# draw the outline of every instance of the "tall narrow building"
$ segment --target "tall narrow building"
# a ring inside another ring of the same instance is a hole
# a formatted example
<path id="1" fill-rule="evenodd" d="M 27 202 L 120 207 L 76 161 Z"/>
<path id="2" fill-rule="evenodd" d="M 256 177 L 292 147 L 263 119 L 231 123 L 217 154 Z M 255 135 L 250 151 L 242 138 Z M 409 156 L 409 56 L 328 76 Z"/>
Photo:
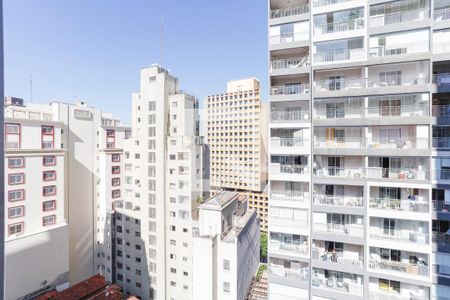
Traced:
<path id="1" fill-rule="evenodd" d="M 270 111 L 269 186 L 269 299 L 446 299 L 450 291 L 449 215 L 450 192 L 449 135 L 450 2 L 435 0 L 366 1 L 358 0 L 269 0 Z"/>
<path id="2" fill-rule="evenodd" d="M 125 152 L 125 200 L 115 202 L 115 238 L 116 282 L 123 287 L 126 293 L 138 296 L 142 299 L 192 299 L 192 219 L 197 207 L 204 200 L 203 159 L 203 143 L 199 133 L 199 123 L 198 100 L 193 96 L 179 90 L 178 79 L 159 66 L 155 65 L 141 70 L 140 91 L 132 95 L 132 136 Z"/>
<path id="3" fill-rule="evenodd" d="M 257 210 L 260 219 L 261 230 L 267 231 L 267 192 L 266 188 L 267 178 L 267 155 L 266 148 L 267 112 L 266 105 L 260 101 L 260 82 L 254 78 L 227 82 L 227 92 L 223 94 L 212 95 L 207 97 L 208 122 L 207 126 L 208 132 L 208 144 L 210 148 L 210 162 L 211 192 L 216 193 L 222 190 L 236 191 L 249 196 L 249 208 Z"/>

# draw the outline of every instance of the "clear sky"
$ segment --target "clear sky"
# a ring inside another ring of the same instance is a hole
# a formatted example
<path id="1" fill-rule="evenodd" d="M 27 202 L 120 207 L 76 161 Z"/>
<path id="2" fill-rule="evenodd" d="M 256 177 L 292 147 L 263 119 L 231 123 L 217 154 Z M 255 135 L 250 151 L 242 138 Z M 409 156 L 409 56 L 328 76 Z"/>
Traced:
<path id="1" fill-rule="evenodd" d="M 263 100 L 267 97 L 267 2 L 259 0 L 4 0 L 5 78 L 5 95 L 24 98 L 27 103 L 30 99 L 30 73 L 33 81 L 33 102 L 46 103 L 52 100 L 71 102 L 83 100 L 129 122 L 131 94 L 139 89 L 139 69 L 160 61 L 160 26 L 163 19 L 165 29 L 164 56 L 163 65 L 180 79 L 181 88 L 192 92 L 201 99 L 208 95 L 225 92 L 227 80 L 254 77 L 261 79 Z"/>

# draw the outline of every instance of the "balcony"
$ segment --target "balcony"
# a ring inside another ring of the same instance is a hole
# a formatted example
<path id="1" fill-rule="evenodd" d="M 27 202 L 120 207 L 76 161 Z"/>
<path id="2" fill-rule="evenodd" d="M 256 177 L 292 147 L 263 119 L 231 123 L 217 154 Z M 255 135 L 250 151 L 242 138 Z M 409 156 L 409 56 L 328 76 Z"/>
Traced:
<path id="1" fill-rule="evenodd" d="M 370 149 L 428 149 L 428 138 L 403 137 L 405 138 L 386 138 L 374 137 L 370 138 L 360 137 L 350 137 L 336 138 L 332 139 L 324 137 L 315 137 L 314 148 L 338 148 L 361 149 L 365 148 Z"/>
<path id="2" fill-rule="evenodd" d="M 437 212 L 441 212 L 448 213 L 450 212 L 450 205 L 443 201 L 432 201 L 433 206 L 433 210 Z"/>
<path id="3" fill-rule="evenodd" d="M 303 5 L 299 5 L 283 8 L 275 9 L 271 10 L 270 17 L 272 19 L 284 18 L 298 15 L 307 14 L 309 11 L 309 4 L 301 4 Z"/>
<path id="4" fill-rule="evenodd" d="M 370 47 L 369 52 L 369 58 L 383 57 L 401 55 L 405 55 L 417 53 L 424 53 L 429 52 L 429 41 L 424 41 L 422 42 L 393 45 L 389 46 L 384 46 Z"/>
<path id="5" fill-rule="evenodd" d="M 271 140 L 270 138 L 271 143 L 270 143 L 272 148 L 282 149 L 286 149 L 301 148 L 301 149 L 305 148 L 309 146 L 309 140 L 299 137 L 286 138 L 278 137 L 271 137 Z"/>
<path id="6" fill-rule="evenodd" d="M 272 163 L 271 162 L 270 167 L 271 174 L 307 174 L 308 172 L 308 166 L 304 165 L 286 164 L 282 164 Z"/>
<path id="7" fill-rule="evenodd" d="M 309 54 L 305 55 L 307 56 L 293 58 L 273 59 L 270 64 L 271 68 L 270 72 L 272 76 L 283 75 L 289 75 L 296 74 L 302 72 L 308 72 L 310 64 Z"/>
<path id="8" fill-rule="evenodd" d="M 312 250 L 312 259 L 318 261 L 325 262 L 354 267 L 362 268 L 364 265 L 364 260 L 362 256 L 358 256 L 357 258 L 352 258 L 353 255 L 347 255 L 346 251 L 338 251 L 328 252 L 325 248 L 313 247 Z"/>
<path id="9" fill-rule="evenodd" d="M 432 140 L 432 147 L 435 148 L 439 148 L 446 149 L 450 148 L 450 137 L 433 137 Z"/>
<path id="10" fill-rule="evenodd" d="M 380 15 L 370 16 L 369 25 L 371 28 L 384 26 L 394 24 L 407 23 L 419 21 L 424 20 L 429 18 L 429 11 L 426 9 L 420 9 L 416 10 L 386 14 Z"/>
<path id="11" fill-rule="evenodd" d="M 425 233 L 406 229 L 402 230 L 398 229 L 385 229 L 381 227 L 376 227 L 370 226 L 369 233 L 371 237 L 386 240 L 399 241 L 404 242 L 408 242 L 421 245 L 429 245 L 429 237 L 428 233 Z"/>
<path id="12" fill-rule="evenodd" d="M 420 296 L 418 295 L 414 295 L 409 291 L 406 293 L 396 293 L 395 291 L 391 292 L 389 292 L 383 291 L 379 289 L 380 290 L 370 290 L 369 293 L 369 299 L 372 300 L 429 300 L 429 297 Z"/>
<path id="13" fill-rule="evenodd" d="M 428 180 L 429 176 L 428 177 L 428 172 L 426 169 L 418 168 L 389 168 L 375 167 L 366 168 L 366 177 L 373 179 L 385 179 L 408 180 Z"/>
<path id="14" fill-rule="evenodd" d="M 271 96 L 290 95 L 298 95 L 309 94 L 310 90 L 309 88 L 309 84 L 291 84 L 293 85 L 272 86 L 270 90 L 270 94 Z"/>
<path id="15" fill-rule="evenodd" d="M 313 55 L 314 60 L 314 64 L 321 63 L 339 62 L 346 61 L 360 61 L 365 59 L 366 53 L 365 48 L 361 48 L 357 49 L 343 49 L 321 52 L 317 53 Z"/>
<path id="16" fill-rule="evenodd" d="M 443 118 L 449 118 L 450 116 L 450 105 L 433 105 L 432 108 L 432 114 L 434 117 Z"/>
<path id="17" fill-rule="evenodd" d="M 314 141 L 314 148 L 347 148 L 358 149 L 365 148 L 367 147 L 366 138 L 362 137 L 351 137 L 335 138 L 333 139 L 325 137 L 315 137 Z"/>
<path id="18" fill-rule="evenodd" d="M 293 241 L 289 243 L 271 239 L 270 241 L 269 239 L 269 251 L 271 252 L 273 251 L 284 252 L 295 255 L 309 256 L 309 248 L 307 244 L 307 241 L 303 242 L 297 241 Z"/>
<path id="19" fill-rule="evenodd" d="M 313 5 L 314 7 L 318 7 L 332 5 L 339 4 L 351 1 L 353 0 L 313 0 Z"/>
<path id="20" fill-rule="evenodd" d="M 362 225 L 354 224 L 345 224 L 325 223 L 313 223 L 313 231 L 331 233 L 351 236 L 358 237 L 363 237 L 363 227 Z"/>
<path id="21" fill-rule="evenodd" d="M 314 175 L 320 177 L 330 177 L 361 178 L 365 178 L 365 172 L 364 168 L 355 168 L 333 167 L 323 167 L 319 166 L 314 168 Z"/>
<path id="22" fill-rule="evenodd" d="M 364 29 L 364 19 L 353 19 L 355 20 L 350 20 L 343 22 L 333 23 L 329 23 L 321 25 L 318 25 L 314 26 L 314 34 L 317 35 L 321 35 L 333 33 L 338 32 L 344 32 L 356 30 Z"/>
<path id="23" fill-rule="evenodd" d="M 320 81 L 314 81 L 314 90 L 317 92 L 331 92 L 335 93 L 341 91 L 370 88 L 371 89 L 387 87 L 404 86 L 411 86 L 427 84 L 429 83 L 428 75 L 420 74 L 410 74 L 391 76 L 381 76 L 365 78 L 351 78 L 331 79 Z"/>
<path id="24" fill-rule="evenodd" d="M 434 21 L 439 22 L 437 21 L 441 21 L 450 20 L 450 7 L 446 7 L 448 8 L 437 9 L 437 11 L 435 8 L 433 15 Z"/>
<path id="25" fill-rule="evenodd" d="M 385 210 L 399 211 L 414 212 L 425 213 L 429 212 L 429 204 L 424 201 L 419 201 L 403 199 L 393 199 L 387 198 L 371 197 L 369 203 L 371 208 Z"/>
<path id="26" fill-rule="evenodd" d="M 361 107 L 355 107 L 329 108 L 316 108 L 314 114 L 314 118 L 319 120 L 326 119 L 360 118 L 389 117 L 399 117 L 422 116 L 426 116 L 429 110 L 427 105 L 418 104 L 416 105 L 403 105 L 397 106 L 379 107 L 371 107 L 367 108 Z M 448 107 L 449 116 L 450 118 L 450 106 Z"/>
<path id="27" fill-rule="evenodd" d="M 342 277 L 340 276 L 336 276 L 328 275 L 328 277 L 321 272 L 324 270 L 319 270 L 320 272 L 319 274 L 315 274 L 312 278 L 312 287 L 320 289 L 330 290 L 334 292 L 339 292 L 361 297 L 363 296 L 363 292 L 364 288 L 362 282 L 362 277 L 354 274 L 343 273 Z M 356 280 L 351 278 L 357 278 Z M 340 271 L 336 273 L 341 273 Z M 313 270 L 316 272 L 316 269 Z"/>
<path id="28" fill-rule="evenodd" d="M 303 282 L 307 283 L 309 279 L 308 272 L 308 268 L 306 267 L 301 268 L 297 269 L 286 268 L 282 266 L 274 264 L 270 264 L 269 269 L 269 275 L 277 278 Z"/>
<path id="29" fill-rule="evenodd" d="M 270 195 L 270 199 L 276 201 L 288 201 L 305 203 L 309 202 L 309 192 L 302 191 L 286 190 L 271 190 Z"/>
<path id="30" fill-rule="evenodd" d="M 423 259 L 419 259 L 417 263 L 412 263 L 407 259 L 402 259 L 402 261 L 395 261 L 384 259 L 379 258 L 379 255 L 376 259 L 371 257 L 369 261 L 369 268 L 377 270 L 399 272 L 413 275 L 428 276 L 429 274 L 429 268 L 427 263 Z M 371 252 L 371 256 L 373 255 Z"/>
<path id="31" fill-rule="evenodd" d="M 290 46 L 290 44 L 294 44 L 294 46 L 296 42 L 307 42 L 309 39 L 309 32 L 307 31 L 300 31 L 298 32 L 291 32 L 283 34 L 277 35 L 271 35 L 270 38 L 270 45 L 283 45 Z"/>
<path id="32" fill-rule="evenodd" d="M 272 111 L 270 121 L 276 123 L 283 123 L 302 122 L 307 122 L 310 118 L 310 113 L 307 111 L 292 110 L 290 111 Z"/>
<path id="33" fill-rule="evenodd" d="M 313 203 L 319 205 L 333 206 L 350 207 L 363 207 L 363 197 L 342 196 L 338 196 L 334 195 L 334 196 L 320 194 L 314 193 L 313 199 Z"/>
<path id="34" fill-rule="evenodd" d="M 442 53 L 446 53 L 450 52 L 450 44 L 447 42 L 434 42 L 433 45 L 433 53 L 435 54 Z"/>
<path id="35" fill-rule="evenodd" d="M 438 244 L 444 246 L 449 246 L 450 244 L 450 235 L 446 233 L 437 233 L 433 232 L 432 238 L 432 242 L 435 244 Z"/>
<path id="36" fill-rule="evenodd" d="M 450 180 L 450 169 L 437 169 L 432 171 L 432 179 L 437 180 Z"/>

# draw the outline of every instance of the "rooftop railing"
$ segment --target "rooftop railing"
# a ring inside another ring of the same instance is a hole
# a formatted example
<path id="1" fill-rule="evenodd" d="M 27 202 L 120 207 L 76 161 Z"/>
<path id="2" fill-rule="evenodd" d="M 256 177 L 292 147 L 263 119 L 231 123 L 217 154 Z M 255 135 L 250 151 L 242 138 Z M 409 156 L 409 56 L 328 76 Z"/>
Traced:
<path id="1" fill-rule="evenodd" d="M 314 26 L 314 34 L 318 35 L 323 34 L 327 34 L 337 32 L 341 32 L 355 30 L 364 29 L 364 19 L 353 19 L 355 20 L 350 20 L 342 22 L 330 23 L 319 25 Z"/>
<path id="2" fill-rule="evenodd" d="M 275 9 L 271 10 L 271 16 L 270 14 L 271 19 L 281 18 L 285 17 L 289 17 L 291 16 L 305 14 L 309 12 L 309 4 L 301 4 L 303 5 L 298 5 L 279 9 Z"/>

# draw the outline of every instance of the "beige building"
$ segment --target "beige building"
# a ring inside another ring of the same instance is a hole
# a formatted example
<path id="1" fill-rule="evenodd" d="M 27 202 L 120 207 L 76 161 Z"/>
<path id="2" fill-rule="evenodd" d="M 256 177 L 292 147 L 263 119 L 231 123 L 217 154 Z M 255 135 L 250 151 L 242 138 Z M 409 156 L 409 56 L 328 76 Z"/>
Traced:
<path id="1" fill-rule="evenodd" d="M 212 95 L 207 97 L 208 117 L 208 143 L 210 147 L 210 167 L 211 191 L 232 190 L 240 192 L 249 196 L 249 207 L 258 211 L 261 221 L 261 230 L 267 231 L 267 193 L 264 192 L 267 179 L 266 165 L 267 161 L 266 146 L 266 137 L 265 133 L 267 128 L 265 105 L 260 100 L 260 84 L 258 80 L 253 78 L 227 82 L 227 92 L 223 94 Z"/>

